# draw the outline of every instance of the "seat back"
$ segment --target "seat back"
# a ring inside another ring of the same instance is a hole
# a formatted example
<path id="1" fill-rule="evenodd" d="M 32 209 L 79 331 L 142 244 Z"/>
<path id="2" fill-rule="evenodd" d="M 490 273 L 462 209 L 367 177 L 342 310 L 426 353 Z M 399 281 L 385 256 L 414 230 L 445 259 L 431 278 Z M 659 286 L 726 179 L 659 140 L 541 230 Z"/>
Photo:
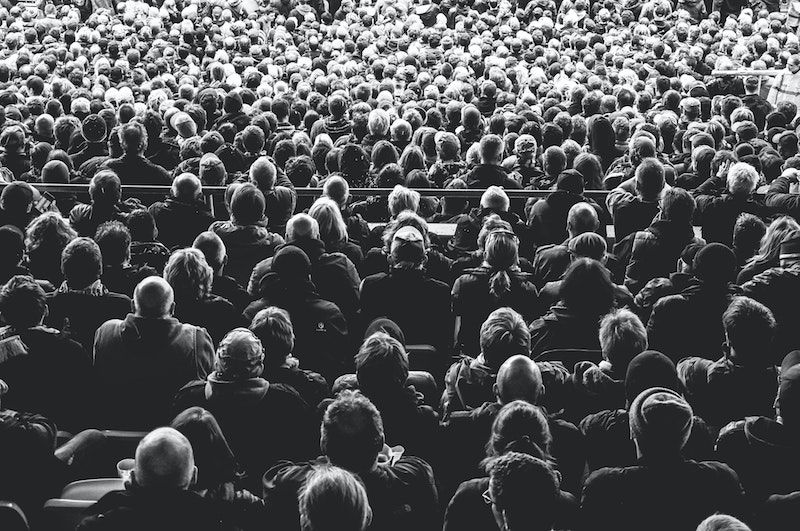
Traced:
<path id="1" fill-rule="evenodd" d="M 443 359 L 432 345 L 424 344 L 410 344 L 405 346 L 406 351 L 409 359 L 409 368 L 413 371 L 424 371 L 430 373 L 439 382 L 443 381 L 444 374 L 450 362 L 450 359 Z"/>
<path id="2" fill-rule="evenodd" d="M 8 501 L 0 501 L 0 528 L 4 531 L 29 531 L 29 525 L 26 517 L 21 508 L 16 503 Z"/>
<path id="3" fill-rule="evenodd" d="M 122 479 L 116 478 L 103 478 L 99 479 L 91 479 L 76 481 L 69 484 L 64 488 L 61 494 L 61 499 L 73 500 L 96 501 L 109 492 L 124 489 L 124 483 Z"/>
<path id="4" fill-rule="evenodd" d="M 134 457 L 136 448 L 141 440 L 148 432 L 140 431 L 108 430 L 101 431 L 105 437 L 105 443 L 94 459 L 99 463 L 96 469 L 93 469 L 93 476 L 113 477 L 117 475 L 117 470 L 116 465 L 122 459 Z"/>
<path id="5" fill-rule="evenodd" d="M 41 529 L 45 529 L 48 531 L 73 531 L 82 520 L 86 509 L 94 504 L 94 501 L 84 500 L 51 499 L 45 503 L 41 518 L 42 522 Z"/>
<path id="6" fill-rule="evenodd" d="M 602 351 L 597 350 L 577 349 L 555 349 L 543 352 L 534 359 L 538 362 L 561 362 L 571 372 L 576 362 L 589 361 L 598 365 L 603 360 Z"/>

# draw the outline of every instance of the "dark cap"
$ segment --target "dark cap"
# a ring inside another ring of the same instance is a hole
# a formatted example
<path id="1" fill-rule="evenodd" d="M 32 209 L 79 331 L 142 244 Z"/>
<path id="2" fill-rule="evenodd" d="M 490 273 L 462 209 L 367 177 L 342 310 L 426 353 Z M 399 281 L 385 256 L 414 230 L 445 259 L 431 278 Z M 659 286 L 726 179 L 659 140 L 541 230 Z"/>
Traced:
<path id="1" fill-rule="evenodd" d="M 97 143 L 104 141 L 107 133 L 106 123 L 98 114 L 93 114 L 86 117 L 83 121 L 81 131 L 82 135 L 88 142 Z"/>
<path id="2" fill-rule="evenodd" d="M 558 178 L 556 184 L 557 190 L 563 190 L 575 194 L 582 194 L 584 190 L 584 179 L 582 175 L 578 170 L 570 169 L 561 173 Z"/>

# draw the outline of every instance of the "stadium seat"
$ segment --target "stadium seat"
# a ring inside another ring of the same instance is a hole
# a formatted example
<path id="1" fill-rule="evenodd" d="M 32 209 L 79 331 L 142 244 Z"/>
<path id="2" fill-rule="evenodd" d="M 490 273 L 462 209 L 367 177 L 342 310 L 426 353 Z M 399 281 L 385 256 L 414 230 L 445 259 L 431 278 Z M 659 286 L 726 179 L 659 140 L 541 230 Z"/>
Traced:
<path id="1" fill-rule="evenodd" d="M 117 490 L 124 490 L 124 485 L 123 480 L 118 478 L 102 478 L 100 479 L 91 479 L 76 481 L 71 483 L 64 488 L 61 494 L 61 499 L 73 500 L 96 501 L 109 492 Z"/>
<path id="2" fill-rule="evenodd" d="M 566 367 L 571 370 L 575 363 L 582 361 L 589 361 L 596 364 L 600 363 L 603 359 L 602 352 L 598 350 L 572 349 L 555 349 L 544 352 L 535 358 L 536 362 L 560 362 Z"/>
<path id="3" fill-rule="evenodd" d="M 433 374 L 441 370 L 443 364 L 442 360 L 438 360 L 437 351 L 432 345 L 424 344 L 410 344 L 405 346 L 409 359 L 409 366 L 411 370 L 427 371 Z"/>
<path id="4" fill-rule="evenodd" d="M 16 503 L 8 501 L 0 501 L 0 529 L 4 531 L 25 531 L 29 530 L 29 525 L 26 517 L 21 508 Z"/>
<path id="5" fill-rule="evenodd" d="M 40 528 L 47 531 L 73 531 L 83 518 L 84 512 L 87 508 L 94 504 L 94 501 L 83 500 L 51 499 L 46 502 L 42 514 Z"/>

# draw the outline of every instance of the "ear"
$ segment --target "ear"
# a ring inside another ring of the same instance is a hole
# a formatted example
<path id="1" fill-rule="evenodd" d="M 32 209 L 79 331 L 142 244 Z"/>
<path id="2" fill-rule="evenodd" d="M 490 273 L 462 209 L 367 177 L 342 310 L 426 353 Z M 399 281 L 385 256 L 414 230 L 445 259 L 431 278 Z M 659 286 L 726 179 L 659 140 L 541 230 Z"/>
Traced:
<path id="1" fill-rule="evenodd" d="M 176 306 L 174 300 L 171 305 L 169 310 L 169 314 L 170 316 L 174 315 L 175 308 Z"/>
<path id="2" fill-rule="evenodd" d="M 125 490 L 131 490 L 137 488 L 136 474 L 135 470 L 131 470 L 128 479 L 124 482 L 124 486 Z"/>
<path id="3" fill-rule="evenodd" d="M 499 399 L 499 385 L 498 387 L 497 383 L 494 383 L 492 387 L 492 390 L 495 397 Z"/>
<path id="4" fill-rule="evenodd" d="M 198 470 L 197 466 L 194 466 L 188 487 L 188 488 L 192 488 L 197 482 L 198 474 Z"/>

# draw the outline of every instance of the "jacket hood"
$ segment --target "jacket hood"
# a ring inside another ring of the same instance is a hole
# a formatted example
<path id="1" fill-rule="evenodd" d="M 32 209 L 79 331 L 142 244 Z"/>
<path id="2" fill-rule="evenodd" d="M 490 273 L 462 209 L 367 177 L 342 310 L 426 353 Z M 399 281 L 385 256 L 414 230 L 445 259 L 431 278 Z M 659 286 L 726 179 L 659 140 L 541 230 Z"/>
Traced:
<path id="1" fill-rule="evenodd" d="M 247 404 L 251 405 L 260 402 L 264 397 L 269 389 L 270 383 L 266 380 L 259 377 L 244 380 L 230 381 L 222 380 L 217 372 L 214 372 L 208 376 L 205 388 L 205 396 L 209 403 L 224 401 L 234 401 L 238 404 Z"/>
<path id="2" fill-rule="evenodd" d="M 308 257 L 311 263 L 317 262 L 324 253 L 325 255 L 325 244 L 321 240 L 312 238 L 301 238 L 280 245 L 275 248 L 275 254 L 281 249 L 288 246 L 293 246 L 302 250 Z"/>
<path id="3" fill-rule="evenodd" d="M 170 210 L 181 211 L 185 211 L 195 213 L 208 213 L 209 209 L 205 204 L 198 201 L 189 202 L 181 201 L 173 197 L 170 197 L 165 200 L 165 204 Z"/>
<path id="4" fill-rule="evenodd" d="M 691 241 L 694 237 L 694 232 L 692 227 L 687 225 L 683 226 L 677 224 L 669 220 L 662 220 L 660 219 L 653 222 L 647 230 L 659 238 L 662 238 L 678 242 Z"/>
<path id="5" fill-rule="evenodd" d="M 783 425 L 771 419 L 763 417 L 750 417 L 745 420 L 744 431 L 747 440 L 750 445 L 760 447 L 766 449 L 779 449 L 782 451 L 792 450 L 797 448 L 797 439 L 790 434 Z"/>
<path id="6" fill-rule="evenodd" d="M 140 342 L 162 346 L 166 345 L 173 341 L 181 329 L 181 325 L 179 321 L 173 317 L 165 318 L 152 318 L 140 317 L 133 314 L 129 314 L 122 323 L 120 333 L 123 338 L 127 341 L 136 342 Z"/>

